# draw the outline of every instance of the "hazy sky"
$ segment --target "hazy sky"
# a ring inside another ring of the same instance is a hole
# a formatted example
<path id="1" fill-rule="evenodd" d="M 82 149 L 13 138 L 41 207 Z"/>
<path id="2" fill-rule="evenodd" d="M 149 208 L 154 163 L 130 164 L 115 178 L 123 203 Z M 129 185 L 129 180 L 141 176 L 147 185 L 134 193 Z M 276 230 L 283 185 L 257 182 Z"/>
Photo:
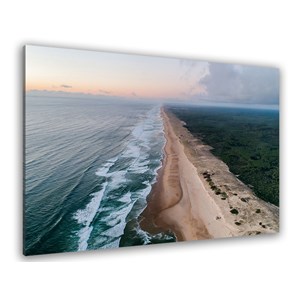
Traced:
<path id="1" fill-rule="evenodd" d="M 186 102 L 213 103 L 261 104 L 275 106 L 279 104 L 279 69 L 244 65 L 213 63 L 194 60 L 102 52 L 35 46 L 26 46 L 26 91 L 32 93 L 38 91 L 49 94 L 61 92 L 65 95 L 70 92 L 77 93 L 122 97 L 136 99 L 149 99 L 179 101 Z"/>

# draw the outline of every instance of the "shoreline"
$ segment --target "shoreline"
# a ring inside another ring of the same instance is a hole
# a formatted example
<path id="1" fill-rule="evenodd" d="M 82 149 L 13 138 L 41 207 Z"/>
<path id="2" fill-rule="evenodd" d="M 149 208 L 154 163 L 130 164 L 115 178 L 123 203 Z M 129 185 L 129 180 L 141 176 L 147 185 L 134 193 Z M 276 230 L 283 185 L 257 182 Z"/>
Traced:
<path id="1" fill-rule="evenodd" d="M 256 197 L 251 190 L 230 172 L 226 164 L 211 154 L 209 146 L 197 139 L 184 127 L 184 123 L 173 114 L 162 107 L 161 114 L 164 125 L 164 133 L 166 141 L 162 163 L 162 167 L 158 170 L 157 180 L 153 185 L 147 200 L 148 204 L 141 216 L 140 222 L 141 228 L 152 234 L 171 231 L 175 234 L 177 241 L 192 240 L 198 240 L 247 235 L 256 235 L 262 233 L 274 233 L 279 231 L 279 212 L 278 208 Z"/>
<path id="2" fill-rule="evenodd" d="M 175 134 L 163 109 L 161 109 L 161 113 L 164 125 L 164 133 L 166 140 L 164 148 L 164 154 L 162 162 L 162 167 L 158 170 L 157 180 L 154 184 L 148 198 L 148 203 L 147 207 L 143 213 L 143 219 L 140 221 L 142 229 L 154 234 L 164 231 L 164 232 L 171 231 L 174 233 L 178 241 L 189 240 L 207 239 L 210 238 L 206 228 L 201 219 L 197 219 L 193 218 L 191 208 L 192 204 L 190 199 L 187 195 L 187 186 L 185 180 L 186 178 L 181 175 L 186 173 L 182 171 L 182 162 L 185 158 L 183 148 Z M 192 166 L 190 163 L 188 166 L 189 170 Z"/>

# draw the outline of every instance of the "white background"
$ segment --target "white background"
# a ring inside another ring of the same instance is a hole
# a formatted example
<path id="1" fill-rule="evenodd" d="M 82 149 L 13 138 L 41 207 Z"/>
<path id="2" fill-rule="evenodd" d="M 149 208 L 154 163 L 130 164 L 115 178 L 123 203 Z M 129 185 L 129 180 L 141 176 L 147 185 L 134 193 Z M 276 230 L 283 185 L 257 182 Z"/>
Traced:
<path id="1" fill-rule="evenodd" d="M 299 139 L 298 127 L 299 91 L 299 32 L 300 24 L 298 1 L 162 1 L 55 1 L 27 1 L 2 1 L 0 22 L 1 38 L 0 67 L 1 81 L 1 156 L 1 194 L 0 295 L 1 299 L 103 299 L 181 299 L 299 299 L 299 202 L 299 151 L 296 146 Z M 221 240 L 108 251 L 99 251 L 90 253 L 66 254 L 23 258 L 22 253 L 22 86 L 23 75 L 22 46 L 27 43 L 149 54 L 168 55 L 182 57 L 277 66 L 281 69 L 281 231 L 279 235 L 227 240 Z M 22 262 L 47 262 L 42 264 L 22 264 Z"/>

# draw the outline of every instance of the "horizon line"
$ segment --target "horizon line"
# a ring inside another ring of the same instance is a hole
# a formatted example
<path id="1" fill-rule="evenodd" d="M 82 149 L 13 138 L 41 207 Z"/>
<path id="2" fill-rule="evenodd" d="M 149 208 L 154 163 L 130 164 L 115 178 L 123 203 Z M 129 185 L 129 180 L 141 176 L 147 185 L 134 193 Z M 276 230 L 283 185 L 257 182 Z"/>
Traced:
<path id="1" fill-rule="evenodd" d="M 45 90 L 32 89 L 28 90 L 24 90 L 24 96 L 34 97 L 36 98 L 40 97 L 51 98 L 59 98 L 70 99 L 74 98 L 79 99 L 86 99 L 85 97 L 93 98 L 94 99 L 100 97 L 113 100 L 125 101 L 123 100 L 134 101 L 151 101 L 162 102 L 165 104 L 184 105 L 188 105 L 218 107 L 228 107 L 261 109 L 280 110 L 280 103 L 276 104 L 254 103 L 232 102 L 225 102 L 215 101 L 208 99 L 203 99 L 199 98 L 198 101 L 194 100 L 189 101 L 185 99 L 181 98 L 168 98 L 146 97 L 133 96 L 106 94 L 94 94 L 87 92 L 76 92 L 57 90 Z"/>

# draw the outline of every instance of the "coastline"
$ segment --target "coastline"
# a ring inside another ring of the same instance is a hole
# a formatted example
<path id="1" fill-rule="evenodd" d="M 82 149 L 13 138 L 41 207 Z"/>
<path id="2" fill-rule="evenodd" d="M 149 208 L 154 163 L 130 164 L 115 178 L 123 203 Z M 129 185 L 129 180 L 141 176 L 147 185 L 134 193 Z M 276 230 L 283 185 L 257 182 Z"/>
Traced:
<path id="1" fill-rule="evenodd" d="M 166 140 L 162 165 L 158 172 L 157 181 L 153 186 L 147 200 L 148 204 L 141 216 L 140 222 L 141 228 L 153 234 L 171 231 L 175 234 L 177 241 L 192 240 L 198 240 L 248 235 L 256 235 L 262 233 L 274 233 L 279 231 L 279 211 L 277 207 L 256 197 L 251 190 L 230 172 L 226 164 L 211 154 L 210 147 L 194 137 L 184 126 L 183 122 L 165 108 L 161 108 L 161 114 L 164 125 L 164 132 Z"/>

